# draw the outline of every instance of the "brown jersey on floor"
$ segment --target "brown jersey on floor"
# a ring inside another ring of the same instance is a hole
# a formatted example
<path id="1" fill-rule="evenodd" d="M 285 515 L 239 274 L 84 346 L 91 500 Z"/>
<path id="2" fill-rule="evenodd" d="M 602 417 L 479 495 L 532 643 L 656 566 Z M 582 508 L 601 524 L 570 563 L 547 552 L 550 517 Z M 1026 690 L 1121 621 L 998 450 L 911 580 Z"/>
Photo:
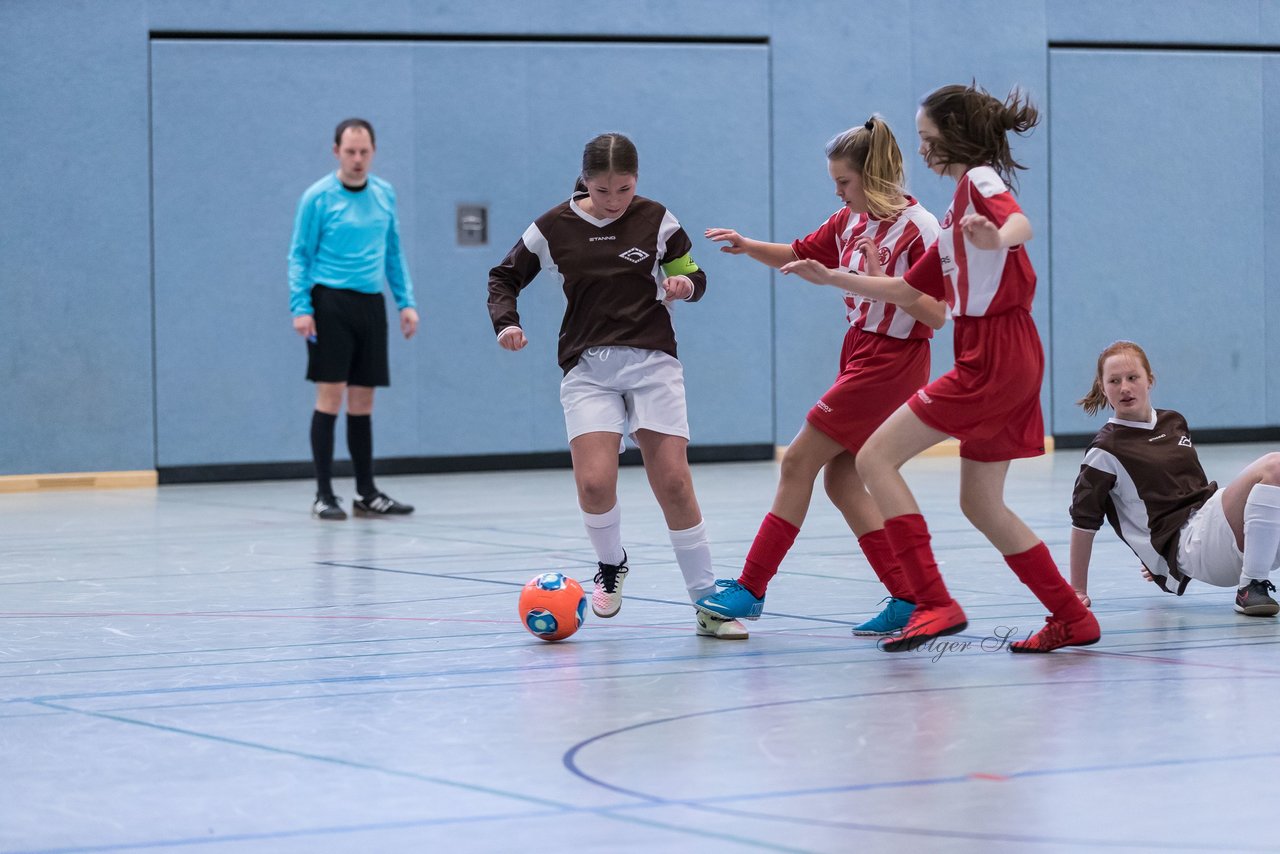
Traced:
<path id="1" fill-rule="evenodd" d="M 1161 588 L 1181 596 L 1190 579 L 1176 565 L 1181 526 L 1217 491 L 1217 484 L 1207 479 L 1191 441 L 1183 415 L 1171 410 L 1154 410 L 1150 424 L 1111 418 L 1096 436 L 1086 454 L 1076 482 L 1070 511 L 1073 527 L 1097 532 L 1105 518 L 1147 567 Z"/>

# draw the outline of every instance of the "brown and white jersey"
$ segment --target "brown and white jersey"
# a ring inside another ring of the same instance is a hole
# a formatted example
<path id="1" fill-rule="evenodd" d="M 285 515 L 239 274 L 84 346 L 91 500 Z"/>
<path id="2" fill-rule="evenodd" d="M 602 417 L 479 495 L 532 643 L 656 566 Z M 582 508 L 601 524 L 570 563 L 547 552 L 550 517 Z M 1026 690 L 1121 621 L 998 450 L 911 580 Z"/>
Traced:
<path id="1" fill-rule="evenodd" d="M 583 351 L 595 346 L 624 346 L 661 351 L 676 357 L 676 339 L 669 305 L 665 303 L 662 283 L 668 276 L 685 275 L 693 281 L 695 291 L 688 301 L 698 301 L 706 290 L 706 276 L 690 258 L 691 241 L 677 220 L 662 204 L 637 195 L 624 213 L 616 219 L 596 219 L 577 204 L 586 195 L 581 192 L 537 218 L 498 266 L 490 270 L 488 306 L 495 333 L 521 323 L 516 307 L 518 293 L 543 270 L 554 276 L 568 302 L 559 334 L 558 361 L 565 374 L 574 367 Z"/>
<path id="2" fill-rule="evenodd" d="M 1161 588 L 1181 596 L 1190 580 L 1177 566 L 1179 533 L 1187 519 L 1213 495 L 1218 485 L 1208 481 L 1191 441 L 1184 416 L 1172 410 L 1154 410 L 1150 423 L 1111 418 L 1095 437 L 1084 458 L 1074 490 L 1070 514 L 1074 528 L 1097 532 L 1105 518 L 1152 573 Z"/>

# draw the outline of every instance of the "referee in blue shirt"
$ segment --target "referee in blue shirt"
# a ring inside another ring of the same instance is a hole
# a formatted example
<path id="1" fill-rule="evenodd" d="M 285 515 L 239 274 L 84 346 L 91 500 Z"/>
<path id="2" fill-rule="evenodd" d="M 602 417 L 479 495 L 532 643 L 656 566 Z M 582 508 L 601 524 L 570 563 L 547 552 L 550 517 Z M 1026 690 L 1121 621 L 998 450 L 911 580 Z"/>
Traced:
<path id="1" fill-rule="evenodd" d="M 400 330 L 407 340 L 416 333 L 419 319 L 400 241 L 394 190 L 390 184 L 368 173 L 376 150 L 374 128 L 363 119 L 351 118 L 337 125 L 333 150 L 340 167 L 308 188 L 299 202 L 289 261 L 290 301 L 294 329 L 308 341 L 308 379 L 316 383 L 316 402 L 311 425 L 311 441 L 318 486 L 312 514 L 323 520 L 341 520 L 347 516 L 333 490 L 331 480 L 335 427 L 345 391 L 347 407 L 347 436 L 359 497 L 352 503 L 356 515 L 404 515 L 414 510 L 379 491 L 374 484 L 371 418 L 376 387 L 389 385 L 386 311 L 382 291 L 385 278 L 399 309 Z"/>

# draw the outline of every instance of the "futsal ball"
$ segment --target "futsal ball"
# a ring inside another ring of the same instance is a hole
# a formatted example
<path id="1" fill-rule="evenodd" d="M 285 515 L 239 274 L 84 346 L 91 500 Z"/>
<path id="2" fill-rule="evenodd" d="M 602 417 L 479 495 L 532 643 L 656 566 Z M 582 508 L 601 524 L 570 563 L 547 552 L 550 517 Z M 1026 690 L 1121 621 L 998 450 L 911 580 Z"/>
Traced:
<path id="1" fill-rule="evenodd" d="M 518 605 L 518 612 L 522 622 L 529 632 L 546 641 L 557 641 L 568 637 L 578 630 L 584 620 L 587 601 L 585 593 L 577 581 L 558 572 L 548 572 L 535 577 L 526 584 L 521 592 Z"/>

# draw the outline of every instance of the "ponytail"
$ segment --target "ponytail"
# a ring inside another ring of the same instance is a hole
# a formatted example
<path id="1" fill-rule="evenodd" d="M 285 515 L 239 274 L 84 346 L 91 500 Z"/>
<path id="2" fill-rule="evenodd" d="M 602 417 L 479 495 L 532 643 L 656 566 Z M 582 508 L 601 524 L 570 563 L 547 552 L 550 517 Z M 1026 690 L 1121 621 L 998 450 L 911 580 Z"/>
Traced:
<path id="1" fill-rule="evenodd" d="M 870 215 L 879 220 L 892 219 L 908 205 L 905 196 L 903 163 L 900 149 L 891 130 L 881 117 L 874 115 L 861 126 L 847 130 L 833 138 L 827 144 L 825 149 L 828 160 L 844 160 L 860 175 Z"/>
<path id="2" fill-rule="evenodd" d="M 973 82 L 969 86 L 951 85 L 935 90 L 923 99 L 920 105 L 939 131 L 939 137 L 930 146 L 934 162 L 943 165 L 959 164 L 968 167 L 990 165 L 1010 187 L 1016 186 L 1016 171 L 1027 168 L 1013 158 L 1008 139 L 1009 132 L 1024 135 L 1028 133 L 1039 123 L 1039 112 L 1023 91 L 1014 88 L 1003 103 Z"/>

